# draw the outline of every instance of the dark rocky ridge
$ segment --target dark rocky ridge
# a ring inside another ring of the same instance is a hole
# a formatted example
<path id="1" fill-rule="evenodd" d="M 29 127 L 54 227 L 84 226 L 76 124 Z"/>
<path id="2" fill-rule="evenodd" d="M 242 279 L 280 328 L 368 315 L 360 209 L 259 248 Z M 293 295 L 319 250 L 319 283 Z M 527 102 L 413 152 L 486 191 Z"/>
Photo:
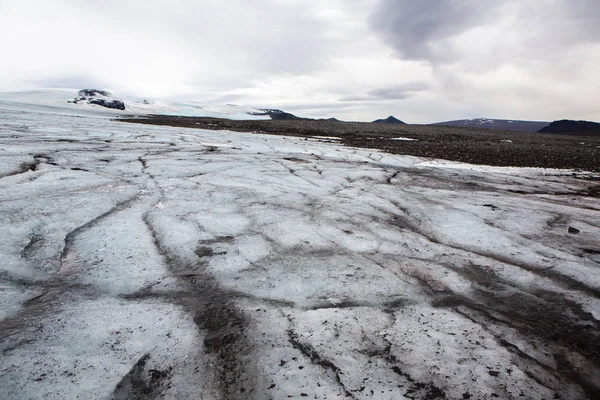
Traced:
<path id="1" fill-rule="evenodd" d="M 587 121 L 563 120 L 553 122 L 549 125 L 539 130 L 540 133 L 548 133 L 575 134 L 581 136 L 600 136 L 600 123 L 598 123 Z"/>
<path id="2" fill-rule="evenodd" d="M 378 123 L 395 124 L 404 124 L 406 123 L 398 119 L 393 116 L 389 116 L 388 118 L 384 119 L 378 119 L 372 122 L 374 123 Z"/>
<path id="3" fill-rule="evenodd" d="M 273 120 L 293 120 L 306 119 L 304 118 L 298 117 L 294 114 L 288 113 L 278 109 L 259 109 L 259 112 L 253 113 L 250 115 L 263 116 L 269 116 Z"/>
<path id="4" fill-rule="evenodd" d="M 430 125 L 466 127 L 509 131 L 526 132 L 536 132 L 545 127 L 549 124 L 549 122 L 543 121 L 534 121 L 512 120 L 498 119 L 477 118 L 473 119 L 467 119 L 447 121 L 435 123 Z"/>
<path id="5" fill-rule="evenodd" d="M 545 135 L 539 133 L 496 131 L 485 129 L 424 125 L 383 124 L 352 122 L 335 122 L 299 119 L 295 120 L 279 120 L 239 121 L 223 119 L 156 115 L 142 118 L 119 119 L 125 122 L 216 130 L 230 130 L 244 132 L 293 136 L 308 138 L 323 136 L 340 138 L 340 143 L 349 146 L 376 149 L 392 153 L 451 160 L 476 164 L 502 166 L 556 168 L 577 169 L 600 172 L 600 137 L 578 137 L 557 134 Z M 410 141 L 394 139 L 398 137 L 416 139 Z"/>
<path id="6" fill-rule="evenodd" d="M 336 118 L 332 118 L 334 117 L 330 118 L 326 118 L 318 119 L 319 121 L 334 122 L 343 122 L 341 121 Z"/>

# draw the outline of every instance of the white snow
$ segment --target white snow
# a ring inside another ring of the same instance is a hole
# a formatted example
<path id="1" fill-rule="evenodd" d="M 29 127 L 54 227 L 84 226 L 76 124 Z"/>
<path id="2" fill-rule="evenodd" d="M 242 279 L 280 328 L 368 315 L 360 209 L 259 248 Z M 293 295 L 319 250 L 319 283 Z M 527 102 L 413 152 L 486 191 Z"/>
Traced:
<path id="1" fill-rule="evenodd" d="M 267 116 L 254 114 L 262 112 L 256 109 L 237 105 L 210 105 L 206 106 L 193 101 L 178 102 L 176 101 L 156 100 L 131 96 L 123 96 L 113 93 L 113 96 L 106 99 L 119 99 L 124 101 L 126 107 L 124 111 L 105 108 L 98 105 L 82 103 L 78 104 L 67 103 L 79 97 L 77 90 L 63 89 L 56 89 L 52 90 L 36 90 L 0 93 L 0 102 L 4 108 L 11 107 L 23 108 L 29 106 L 37 106 L 38 112 L 48 112 L 55 113 L 59 112 L 70 114 L 91 114 L 106 115 L 112 117 L 116 115 L 137 115 L 158 114 L 238 119 L 271 119 Z"/>
<path id="2" fill-rule="evenodd" d="M 0 96 L 0 346 L 0 391 L 4 399 L 39 398 L 127 398 L 137 394 L 130 381 L 142 379 L 153 397 L 182 399 L 311 398 L 423 398 L 443 392 L 449 400 L 469 393 L 474 399 L 501 398 L 586 398 L 581 384 L 558 371 L 558 362 L 581 365 L 583 380 L 593 381 L 599 369 L 590 359 L 512 321 L 507 312 L 519 298 L 526 313 L 534 307 L 568 314 L 593 330 L 600 318 L 600 256 L 600 206 L 598 199 L 579 195 L 590 183 L 572 176 L 574 171 L 480 166 L 390 154 L 291 137 L 129 124 L 111 120 L 115 112 L 66 104 L 53 102 L 57 93 Z M 141 109 L 164 110 L 167 106 L 158 103 L 135 105 Z M 582 231 L 577 235 L 567 234 L 569 225 Z M 205 107 L 197 112 L 220 114 Z"/>

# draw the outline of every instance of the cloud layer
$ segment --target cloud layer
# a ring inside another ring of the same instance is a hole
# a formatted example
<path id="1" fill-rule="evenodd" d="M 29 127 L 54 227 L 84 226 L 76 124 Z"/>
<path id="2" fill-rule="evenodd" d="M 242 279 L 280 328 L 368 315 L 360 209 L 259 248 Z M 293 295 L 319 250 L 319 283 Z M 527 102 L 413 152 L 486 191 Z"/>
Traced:
<path id="1" fill-rule="evenodd" d="M 369 19 L 370 27 L 393 49 L 398 58 L 420 60 L 432 66 L 437 95 L 462 104 L 471 104 L 471 110 L 489 115 L 545 119 L 578 115 L 582 117 L 599 118 L 594 102 L 600 81 L 592 72 L 595 65 L 600 65 L 600 2 L 593 0 L 547 0 L 534 2 L 482 0 L 438 0 L 434 2 L 416 2 L 409 0 L 380 0 Z"/>
<path id="2" fill-rule="evenodd" d="M 433 1 L 391 0 L 271 0 L 172 1 L 142 0 L 92 2 L 71 0 L 0 0 L 0 51 L 5 57 L 0 66 L 0 91 L 26 88 L 100 86 L 124 93 L 166 98 L 187 98 L 208 102 L 229 102 L 285 109 L 308 116 L 322 117 L 331 116 L 353 120 L 370 120 L 391 114 L 413 123 L 480 116 L 531 119 L 582 118 L 600 120 L 600 112 L 594 104 L 600 85 L 597 68 L 600 63 L 600 3 L 596 0 L 547 0 L 536 2 L 481 0 L 439 0 Z"/>

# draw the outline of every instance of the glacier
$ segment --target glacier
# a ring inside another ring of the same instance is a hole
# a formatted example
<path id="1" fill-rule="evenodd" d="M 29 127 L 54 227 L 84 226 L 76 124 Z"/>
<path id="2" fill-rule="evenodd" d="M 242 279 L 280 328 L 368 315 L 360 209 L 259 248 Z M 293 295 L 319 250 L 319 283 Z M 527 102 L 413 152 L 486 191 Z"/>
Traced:
<path id="1" fill-rule="evenodd" d="M 4 399 L 58 399 L 84 397 L 103 399 L 167 398 L 180 399 L 369 399 L 509 399 L 594 398 L 600 391 L 600 267 L 600 200 L 586 194 L 594 175 L 579 171 L 480 166 L 345 147 L 327 140 L 122 123 L 115 119 L 116 111 L 58 103 L 56 93 L 26 94 L 0 96 L 0 373 L 0 396 Z M 219 116 L 224 112 L 203 108 L 206 115 Z"/>

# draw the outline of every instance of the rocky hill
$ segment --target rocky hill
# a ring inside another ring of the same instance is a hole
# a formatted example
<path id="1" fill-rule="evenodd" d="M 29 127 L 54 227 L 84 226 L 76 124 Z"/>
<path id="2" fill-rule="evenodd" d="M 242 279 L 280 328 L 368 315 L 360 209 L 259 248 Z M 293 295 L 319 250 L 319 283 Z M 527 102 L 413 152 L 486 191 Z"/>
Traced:
<path id="1" fill-rule="evenodd" d="M 527 132 L 536 132 L 549 124 L 549 122 L 541 121 L 506 120 L 502 119 L 473 118 L 475 119 L 469 119 L 455 120 L 435 123 L 430 125 L 456 126 L 459 127 L 484 128 L 489 129 L 510 131 Z"/>
<path id="2" fill-rule="evenodd" d="M 539 130 L 540 133 L 552 133 L 567 134 L 585 136 L 600 136 L 600 123 L 585 121 L 565 120 L 553 121 L 550 125 L 549 125 Z"/>
<path id="3" fill-rule="evenodd" d="M 393 116 L 389 116 L 388 118 L 384 119 L 378 119 L 372 122 L 375 123 L 381 123 L 400 124 L 404 124 L 406 123 L 398 119 Z"/>
<path id="4" fill-rule="evenodd" d="M 259 109 L 259 111 L 251 114 L 257 116 L 269 116 L 273 120 L 291 120 L 304 119 L 293 114 L 277 109 Z"/>

